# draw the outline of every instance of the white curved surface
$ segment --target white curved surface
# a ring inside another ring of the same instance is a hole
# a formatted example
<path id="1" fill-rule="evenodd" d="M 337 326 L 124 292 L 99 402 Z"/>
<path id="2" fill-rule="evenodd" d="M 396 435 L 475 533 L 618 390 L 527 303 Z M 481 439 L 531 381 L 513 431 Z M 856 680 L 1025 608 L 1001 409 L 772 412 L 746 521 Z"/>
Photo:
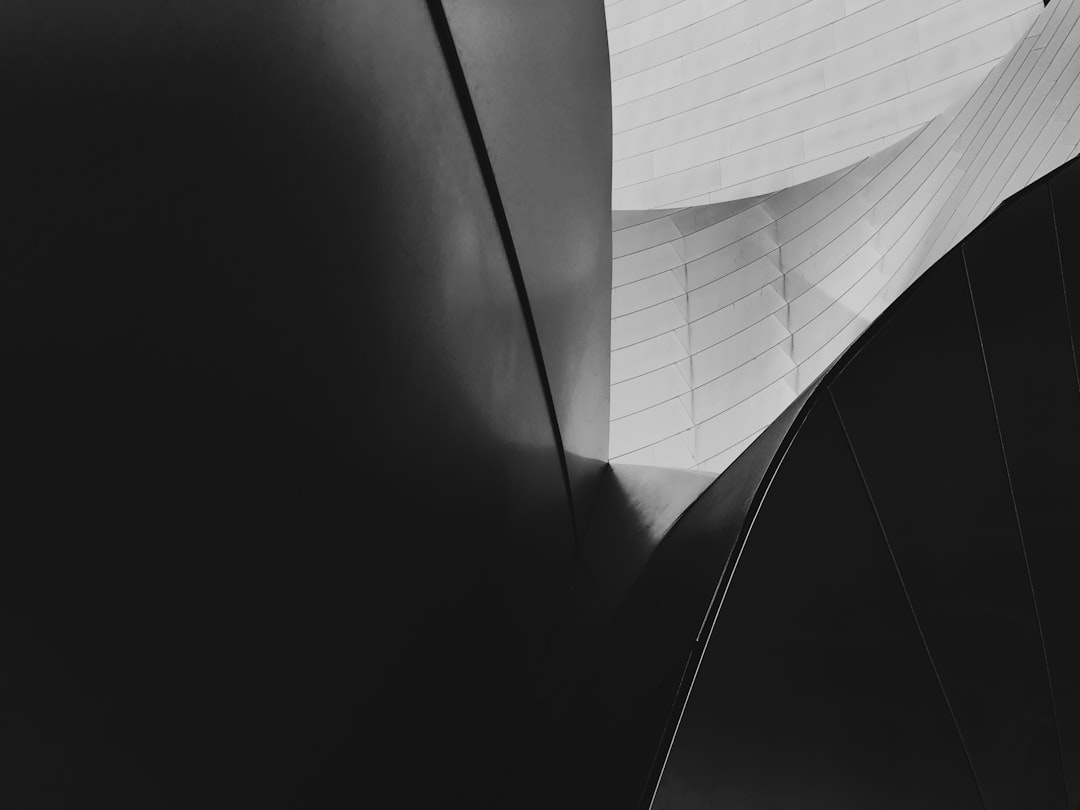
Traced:
<path id="1" fill-rule="evenodd" d="M 1023 35 L 1042 8 L 1042 0 L 619 0 L 606 3 L 612 82 L 613 124 L 613 209 L 648 209 L 713 203 L 779 190 L 846 166 L 898 140 L 966 96 Z"/>
<path id="2" fill-rule="evenodd" d="M 1037 18 L 1028 33 L 956 110 L 937 116 L 917 133 L 849 168 L 768 196 L 674 211 L 616 212 L 613 225 L 611 460 L 721 472 L 909 284 L 985 218 L 999 202 L 1077 154 L 1080 133 L 1080 0 L 1055 0 Z"/>

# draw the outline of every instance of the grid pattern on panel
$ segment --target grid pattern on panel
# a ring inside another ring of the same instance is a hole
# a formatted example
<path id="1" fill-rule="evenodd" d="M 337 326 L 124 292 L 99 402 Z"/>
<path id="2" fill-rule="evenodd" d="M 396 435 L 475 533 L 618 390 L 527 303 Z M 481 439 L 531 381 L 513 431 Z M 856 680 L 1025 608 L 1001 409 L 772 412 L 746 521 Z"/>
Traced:
<path id="1" fill-rule="evenodd" d="M 967 95 L 1024 34 L 1044 6 L 1040 0 L 609 0 L 606 4 L 612 83 L 613 125 L 613 209 L 647 209 L 712 203 L 772 192 L 834 171 L 895 143 Z"/>
<path id="2" fill-rule="evenodd" d="M 1080 152 L 1080 0 L 1058 0 L 1038 16 L 1027 33 L 958 108 L 938 116 L 905 139 L 845 169 L 769 195 L 667 211 L 615 212 L 613 220 L 611 458 L 621 462 L 697 469 L 719 473 L 918 276 L 981 222 L 1001 201 Z"/>

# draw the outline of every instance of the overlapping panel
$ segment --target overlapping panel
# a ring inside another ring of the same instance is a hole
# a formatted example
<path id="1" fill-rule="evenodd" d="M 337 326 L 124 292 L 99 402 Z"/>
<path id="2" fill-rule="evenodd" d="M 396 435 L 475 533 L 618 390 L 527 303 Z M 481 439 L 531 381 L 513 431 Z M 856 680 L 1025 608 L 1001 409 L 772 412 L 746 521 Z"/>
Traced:
<path id="1" fill-rule="evenodd" d="M 1064 292 L 1054 223 L 1059 217 L 1047 189 L 1069 199 L 1079 178 L 1071 168 L 1011 199 L 982 228 L 948 253 L 816 384 L 773 478 L 766 478 L 760 508 L 751 510 L 733 573 L 719 578 L 722 598 L 697 667 L 689 666 L 687 697 L 651 807 L 688 808 L 723 806 L 876 807 L 982 807 L 992 810 L 1073 807 L 1076 797 L 1075 673 L 1080 593 L 1066 584 L 1075 572 L 1080 515 L 1076 502 L 1080 399 Z M 734 466 L 707 494 L 742 485 Z"/>
<path id="2" fill-rule="evenodd" d="M 610 313 L 610 214 L 609 195 L 611 163 L 609 66 L 606 56 L 603 7 L 600 0 L 545 0 L 539 3 L 498 0 L 439 0 L 445 9 L 479 121 L 535 323 L 565 453 L 580 531 L 586 526 L 601 466 L 608 460 L 608 336 Z"/>
<path id="3" fill-rule="evenodd" d="M 849 808 L 979 810 L 982 806 L 965 754 L 857 468 L 830 400 L 825 395 L 817 400 L 773 480 L 725 594 L 652 807 L 658 810 L 702 810 L 726 807 L 792 807 L 837 810 Z"/>
<path id="4" fill-rule="evenodd" d="M 506 808 L 591 808 L 606 804 L 633 806 L 643 788 L 660 734 L 652 726 L 663 727 L 671 701 L 650 699 L 652 692 L 675 693 L 685 656 L 673 662 L 663 657 L 663 651 L 654 647 L 649 658 L 661 664 L 644 674 L 634 656 L 643 650 L 637 643 L 620 652 L 623 666 L 595 680 L 598 644 L 608 656 L 619 647 L 603 641 L 672 525 L 713 481 L 712 477 L 695 472 L 617 465 L 609 467 L 567 592 L 561 622 L 550 647 L 513 771 L 507 776 Z M 659 670 L 661 685 L 650 676 Z M 626 752 L 635 766 L 627 766 Z"/>
<path id="5" fill-rule="evenodd" d="M 939 262 L 921 286 L 843 369 L 830 388 L 853 446 L 968 750 L 989 810 L 1064 807 L 1062 772 L 1053 704 L 1021 528 L 1013 502 L 1013 494 L 960 247 Z M 1061 299 L 1031 298 L 1021 318 L 1038 317 Z M 1028 240 L 1039 233 L 1011 232 L 1007 238 Z M 1008 267 L 994 264 L 986 273 L 1008 273 Z M 1013 390 L 1011 397 L 1027 397 L 1029 391 Z"/>
<path id="6" fill-rule="evenodd" d="M 724 201 L 785 188 L 848 165 L 899 139 L 966 96 L 1024 34 L 1042 6 L 1041 0 L 779 0 L 606 0 L 613 112 L 613 208 L 620 209 L 659 208 Z"/>
<path id="7" fill-rule="evenodd" d="M 1068 808 L 1080 802 L 1080 621 L 1076 572 L 1080 570 L 1080 509 L 1074 476 L 1069 474 L 1080 457 L 1080 396 L 1059 258 L 1055 219 L 1047 184 L 1041 184 L 994 215 L 963 244 L 993 396 L 1044 639 L 1070 797 Z M 1063 177 L 1059 188 L 1077 189 L 1077 180 Z"/>
<path id="8" fill-rule="evenodd" d="M 714 482 L 660 539 L 649 526 L 634 526 L 636 520 L 667 522 L 668 509 L 633 502 L 638 498 L 667 494 L 682 501 L 701 483 L 687 479 L 685 471 L 657 470 L 655 479 L 636 474 L 637 483 L 625 490 L 633 499 L 605 498 L 602 503 L 634 514 L 596 516 L 569 590 L 565 620 L 553 642 L 555 673 L 545 681 L 523 735 L 525 742 L 507 791 L 508 808 L 564 808 L 635 807 L 648 797 L 677 716 L 677 701 L 687 686 L 717 593 L 718 581 L 731 566 L 731 554 L 798 417 L 808 391 L 769 427 L 756 445 L 736 461 L 726 482 Z"/>
<path id="9" fill-rule="evenodd" d="M 611 454 L 613 460 L 720 471 L 812 380 L 817 377 L 906 286 L 981 221 L 1005 198 L 1071 157 L 1080 141 L 1080 26 L 1080 3 L 1062 0 L 1045 8 L 1024 37 L 959 108 L 937 117 L 918 132 L 851 167 L 771 195 L 668 212 L 615 212 L 613 223 Z"/>

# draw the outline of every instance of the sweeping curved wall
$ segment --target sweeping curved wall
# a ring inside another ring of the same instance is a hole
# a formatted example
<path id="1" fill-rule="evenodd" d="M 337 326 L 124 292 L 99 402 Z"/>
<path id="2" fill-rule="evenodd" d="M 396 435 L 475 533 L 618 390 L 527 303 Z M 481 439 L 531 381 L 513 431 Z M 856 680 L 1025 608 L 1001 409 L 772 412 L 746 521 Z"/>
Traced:
<path id="1" fill-rule="evenodd" d="M 1012 810 L 1075 808 L 1080 795 L 1080 609 L 1074 574 L 1080 559 L 1077 455 L 1080 451 L 1080 385 L 1076 364 L 1080 236 L 1073 227 L 1080 200 L 1079 160 L 1017 194 L 929 269 L 791 410 L 785 439 L 718 577 L 715 600 L 683 680 L 659 760 L 665 762 L 650 807 L 667 810 L 744 807 Z M 747 476 L 745 459 L 776 443 L 768 434 L 708 491 L 737 490 Z M 718 525 L 712 536 L 721 544 L 729 538 Z"/>
<path id="2" fill-rule="evenodd" d="M 937 116 L 915 134 L 851 167 L 768 196 L 665 212 L 616 212 L 613 221 L 611 459 L 624 462 L 721 471 L 918 275 L 984 219 L 1000 201 L 1074 155 L 1080 138 L 1080 26 L 1080 3 L 1062 0 L 1044 9 L 1027 33 L 957 110 Z"/>
<path id="3" fill-rule="evenodd" d="M 521 807 L 502 798 L 522 748 L 520 728 L 532 709 L 546 643 L 561 616 L 564 584 L 606 463 L 610 247 L 610 86 L 601 0 L 507 3 L 500 0 L 239 0 L 36 2 L 0 2 L 0 93 L 7 108 L 0 285 L 0 366 L 3 370 L 0 518 L 0 759 L 0 806 L 63 808 Z"/>
<path id="4" fill-rule="evenodd" d="M 785 188 L 846 166 L 896 141 L 964 97 L 1025 32 L 1043 5 L 1038 0 L 683 0 L 620 0 L 606 4 L 612 79 L 613 129 L 613 209 L 647 209 L 724 201 Z"/>

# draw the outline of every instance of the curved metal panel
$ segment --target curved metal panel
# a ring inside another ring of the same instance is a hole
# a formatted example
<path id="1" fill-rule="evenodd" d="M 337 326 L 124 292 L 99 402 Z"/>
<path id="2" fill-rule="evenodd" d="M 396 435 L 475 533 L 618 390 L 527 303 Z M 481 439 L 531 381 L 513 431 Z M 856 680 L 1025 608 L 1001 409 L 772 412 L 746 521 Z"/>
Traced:
<path id="1" fill-rule="evenodd" d="M 1080 360 L 1080 235 L 1071 224 L 1080 220 L 1080 186 L 1073 179 L 1080 171 L 1080 166 L 1072 164 L 1061 172 L 1050 185 L 1055 216 L 1055 228 L 1058 238 L 1063 284 L 1065 288 L 1074 353 L 1074 361 Z M 1077 375 L 1080 380 L 1080 362 L 1077 362 Z"/>
<path id="2" fill-rule="evenodd" d="M 11 117 L 2 137 L 13 160 L 6 173 L 0 335 L 4 372 L 4 542 L 0 551 L 0 624 L 5 636 L 4 697 L 5 797 L 12 806 L 212 807 L 365 804 L 490 807 L 509 763 L 573 549 L 572 522 L 551 422 L 520 302 L 439 42 L 424 3 L 202 2 L 156 4 L 111 0 L 99 4 L 7 2 L 0 11 L 0 87 Z"/>
<path id="3" fill-rule="evenodd" d="M 1080 138 L 1080 26 L 1080 3 L 1063 0 L 1044 9 L 1025 38 L 991 72 L 961 107 L 937 117 L 913 136 L 840 172 L 764 197 L 656 214 L 615 213 L 613 238 L 611 456 L 614 461 L 720 471 L 914 279 L 982 221 L 1004 199 L 1073 156 Z"/>
<path id="4" fill-rule="evenodd" d="M 853 0 L 680 0 L 622 0 L 606 4 L 611 63 L 614 136 L 613 207 L 617 209 L 666 208 L 721 202 L 774 191 L 824 175 L 891 145 L 964 98 L 1025 33 L 1041 7 L 1038 0 Z"/>
<path id="5" fill-rule="evenodd" d="M 1080 521 L 1074 477 L 1067 473 L 1080 455 L 1080 397 L 1059 254 L 1057 218 L 1065 223 L 1074 222 L 1067 207 L 1059 212 L 1048 191 L 1053 186 L 1067 199 L 1080 191 L 1080 182 L 1067 170 L 1048 184 L 1040 184 L 990 217 L 963 245 L 1010 481 L 1013 490 L 1047 659 L 1069 794 L 1068 808 L 1080 803 L 1080 609 L 1074 574 L 1080 567 L 1080 548 L 1074 540 Z"/>
<path id="6" fill-rule="evenodd" d="M 913 806 L 1066 807 L 1075 802 L 1076 724 L 1073 688 L 1080 598 L 1065 582 L 1075 563 L 1080 514 L 1069 498 L 1080 482 L 1073 459 L 1080 449 L 1076 418 L 1079 396 L 1049 188 L 1068 198 L 1079 176 L 1071 167 L 1008 201 L 984 226 L 941 259 L 825 374 L 805 406 L 808 413 L 764 489 L 759 508 L 747 513 L 747 535 L 706 638 L 701 663 L 686 675 L 692 683 L 652 806 L 687 808 L 735 802 L 754 805 L 790 801 L 809 807 Z M 738 487 L 734 465 L 708 492 Z M 1018 267 L 1030 286 L 1017 290 Z"/>
<path id="7" fill-rule="evenodd" d="M 1039 626 L 1021 531 L 1015 512 L 1008 466 L 1003 451 L 962 254 L 958 247 L 939 262 L 915 295 L 905 303 L 830 385 L 898 565 L 971 758 L 989 810 L 1031 806 L 1060 807 L 1064 802 L 1057 736 Z M 1041 313 L 1052 301 L 1044 298 L 1037 303 Z M 1007 273 L 1006 264 L 985 269 Z"/>
<path id="8" fill-rule="evenodd" d="M 1065 556 L 1066 563 L 1043 569 L 1045 580 L 1038 583 L 1043 628 L 1054 687 L 1065 769 L 1073 804 L 1080 802 L 1080 646 L 1074 642 L 1080 631 L 1080 605 L 1071 598 L 1076 589 L 1068 574 L 1076 569 L 1075 556 Z M 1072 340 L 1074 371 L 1080 350 L 1080 233 L 1073 223 L 1080 222 L 1080 164 L 1074 161 L 1050 181 L 1056 235 L 1060 253 L 1060 268 L 1067 302 L 1068 322 Z M 1072 535 L 1066 534 L 1059 537 L 1058 546 L 1076 554 L 1077 548 L 1062 538 Z M 1074 463 L 1075 455 L 1068 463 Z M 1075 497 L 1069 499 L 1075 505 Z"/>
<path id="9" fill-rule="evenodd" d="M 977 810 L 983 806 L 958 736 L 858 470 L 828 396 L 818 397 L 775 477 L 745 545 L 711 631 L 696 685 L 684 710 L 653 807 L 686 810 L 726 807 L 876 808 L 902 810 L 913 807 Z"/>
<path id="10" fill-rule="evenodd" d="M 647 524 L 671 511 L 653 499 L 683 498 L 701 485 L 678 470 L 655 470 L 647 487 L 608 480 L 603 515 L 598 514 L 575 570 L 561 626 L 555 636 L 549 676 L 539 692 L 526 730 L 523 755 L 519 757 L 507 791 L 508 806 L 594 808 L 600 806 L 634 807 L 651 792 L 699 651 L 698 647 L 749 516 L 754 510 L 801 414 L 807 391 L 733 464 L 729 474 L 711 484 L 656 542 Z"/>
<path id="11" fill-rule="evenodd" d="M 601 0 L 562 0 L 538 3 L 527 0 L 442 0 L 469 86 L 505 210 L 535 322 L 566 456 L 580 529 L 584 532 L 601 466 L 608 460 L 607 429 L 609 378 L 608 326 L 610 317 L 610 214 L 609 196 L 611 152 L 610 86 Z"/>

